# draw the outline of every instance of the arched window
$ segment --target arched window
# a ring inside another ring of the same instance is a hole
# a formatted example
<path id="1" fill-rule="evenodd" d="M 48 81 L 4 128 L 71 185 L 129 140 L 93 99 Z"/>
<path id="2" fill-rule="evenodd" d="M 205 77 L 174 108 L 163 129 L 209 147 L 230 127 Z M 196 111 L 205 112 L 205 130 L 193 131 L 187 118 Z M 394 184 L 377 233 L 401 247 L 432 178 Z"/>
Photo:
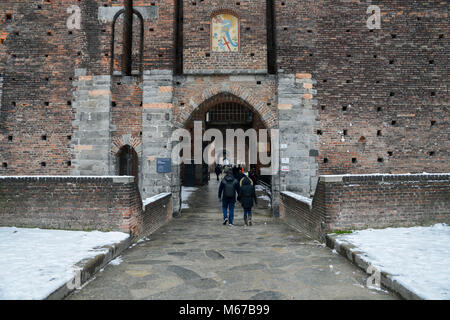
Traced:
<path id="1" fill-rule="evenodd" d="M 240 48 L 240 33 L 239 18 L 231 12 L 225 11 L 220 11 L 212 16 L 211 23 L 211 52 L 239 52 Z"/>
<path id="2" fill-rule="evenodd" d="M 111 50 L 110 71 L 113 76 L 116 72 L 120 72 L 122 75 L 126 75 L 123 71 L 127 69 L 131 70 L 131 74 L 142 74 L 143 70 L 143 57 L 144 35 L 144 20 L 142 14 L 133 8 L 133 28 L 129 34 L 124 34 L 124 32 L 119 32 L 124 28 L 119 26 L 118 20 L 120 20 L 120 24 L 124 24 L 123 18 L 125 14 L 125 10 L 123 9 L 117 12 L 113 19 L 112 27 Z M 126 42 L 126 38 L 131 38 L 133 44 L 131 55 L 127 61 L 123 60 L 124 52 L 124 43 Z M 132 30 L 138 30 L 137 33 Z"/>
<path id="3" fill-rule="evenodd" d="M 118 156 L 119 160 L 118 165 L 118 175 L 123 176 L 134 176 L 136 179 L 136 183 L 138 183 L 138 172 L 139 174 L 138 165 L 138 156 L 136 152 L 133 148 L 128 145 L 124 145 L 119 151 Z"/>

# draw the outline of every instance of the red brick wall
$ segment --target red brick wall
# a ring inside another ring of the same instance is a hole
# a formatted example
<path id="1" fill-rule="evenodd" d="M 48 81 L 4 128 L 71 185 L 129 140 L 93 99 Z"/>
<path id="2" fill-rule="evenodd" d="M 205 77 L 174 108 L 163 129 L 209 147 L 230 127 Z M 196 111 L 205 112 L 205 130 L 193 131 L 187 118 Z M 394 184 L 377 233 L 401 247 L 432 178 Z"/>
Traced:
<path id="1" fill-rule="evenodd" d="M 189 77 L 185 81 L 177 83 L 176 89 L 174 92 L 174 117 L 177 122 L 184 126 L 188 119 L 185 115 L 189 115 L 196 109 L 193 107 L 198 107 L 210 98 L 223 92 L 227 92 L 239 97 L 245 97 L 245 101 L 249 103 L 253 107 L 252 111 L 257 112 L 262 119 L 265 126 L 269 128 L 277 125 L 278 118 L 276 102 L 276 83 L 274 79 L 266 78 L 252 77 L 248 80 L 237 77 L 225 76 L 204 77 L 200 76 L 196 77 Z M 191 100 L 195 105 L 191 104 Z"/>
<path id="2" fill-rule="evenodd" d="M 134 182 L 130 181 L 128 177 L 115 178 L 103 177 L 12 177 L 1 177 L 0 182 L 0 225 L 6 226 L 50 228 L 73 230 L 86 230 L 119 231 L 136 233 L 138 229 L 136 217 L 142 212 L 142 204 L 140 195 Z"/>
<path id="3" fill-rule="evenodd" d="M 365 175 L 343 176 L 322 176 L 319 181 L 311 208 L 299 201 L 285 194 L 281 193 L 281 208 L 282 216 L 287 223 L 299 229 L 304 230 L 314 237 L 323 239 L 325 233 L 335 230 L 341 230 L 394 227 L 420 225 L 426 225 L 434 223 L 450 223 L 450 174 L 435 175 L 431 174 L 420 174 L 418 175 Z"/>
<path id="4" fill-rule="evenodd" d="M 205 0 L 203 1 L 184 1 L 184 26 L 183 30 L 184 52 L 183 56 L 184 60 L 184 72 L 191 72 L 194 70 L 227 70 L 229 71 L 238 69 L 253 70 L 267 70 L 267 50 L 266 15 L 266 0 L 243 0 L 239 1 L 231 0 Z M 225 9 L 230 10 L 240 18 L 240 51 L 235 53 L 219 53 L 211 52 L 210 45 L 210 32 L 211 18 L 212 14 L 221 9 Z M 205 55 L 210 54 L 209 58 Z"/>
<path id="5" fill-rule="evenodd" d="M 170 194 L 167 195 L 157 200 L 146 205 L 143 212 L 141 216 L 141 225 L 142 225 L 140 233 L 144 235 L 150 235 L 162 226 L 168 223 L 172 216 L 172 198 Z"/>
<path id="6" fill-rule="evenodd" d="M 440 1 L 411 1 L 397 0 L 372 2 L 380 7 L 382 15 L 381 29 L 370 31 L 365 24 L 369 16 L 366 12 L 369 5 L 367 1 L 292 1 L 276 0 L 278 69 L 282 69 L 287 73 L 310 73 L 316 82 L 320 127 L 320 148 L 318 158 L 320 174 L 365 173 L 397 173 L 448 172 L 450 141 L 448 134 L 448 72 L 448 3 Z M 343 140 L 343 130 L 348 130 Z"/>
<path id="7" fill-rule="evenodd" d="M 139 140 L 141 139 L 142 123 L 142 90 L 137 81 L 124 82 L 119 79 L 112 83 L 112 96 L 111 119 L 112 124 L 115 126 L 112 132 L 112 139 L 128 134 L 135 136 Z"/>
<path id="8" fill-rule="evenodd" d="M 98 7 L 103 6 L 115 6 L 124 4 L 122 0 L 95 0 L 25 1 L 1 1 L 0 6 L 0 42 L 0 73 L 4 79 L 0 115 L 0 164 L 7 163 L 7 168 L 0 167 L 0 175 L 17 175 L 21 174 L 52 175 L 70 174 L 72 169 L 70 161 L 74 158 L 70 139 L 73 134 L 72 121 L 75 115 L 72 107 L 75 75 L 75 69 L 87 69 L 87 74 L 106 75 L 110 73 L 112 22 L 103 23 L 98 20 Z M 161 0 L 143 1 L 134 0 L 134 6 L 158 6 L 158 19 L 146 19 L 144 26 L 144 69 L 172 69 L 174 57 L 174 1 Z M 114 89 L 113 93 L 118 101 L 119 108 L 132 98 L 134 109 L 125 106 L 126 114 L 132 116 L 131 125 L 124 125 L 123 121 L 116 120 L 119 131 L 130 130 L 133 135 L 140 133 L 135 116 L 139 113 L 140 99 L 135 97 L 141 92 L 137 89 L 131 92 L 131 97 L 118 98 L 125 90 Z M 81 8 L 81 30 L 68 30 L 66 23 L 69 15 L 66 8 L 75 4 Z M 120 21 L 116 35 L 119 42 L 121 38 Z M 11 20 L 6 20 L 6 14 L 11 14 Z M 46 136 L 46 140 L 42 140 L 42 136 Z"/>

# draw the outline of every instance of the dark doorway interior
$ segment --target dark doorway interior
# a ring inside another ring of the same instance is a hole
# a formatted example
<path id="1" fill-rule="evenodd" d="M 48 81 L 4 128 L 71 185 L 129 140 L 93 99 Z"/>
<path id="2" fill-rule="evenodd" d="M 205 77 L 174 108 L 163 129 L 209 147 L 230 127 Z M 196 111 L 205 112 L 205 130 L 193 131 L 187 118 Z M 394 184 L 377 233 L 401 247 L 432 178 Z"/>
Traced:
<path id="1" fill-rule="evenodd" d="M 130 146 L 126 145 L 121 148 L 118 154 L 119 161 L 118 170 L 118 174 L 121 176 L 134 176 L 137 184 L 138 182 L 138 157 L 136 151 Z"/>
<path id="2" fill-rule="evenodd" d="M 203 130 L 213 129 L 217 129 L 221 131 L 224 138 L 224 150 L 214 150 L 213 154 L 220 154 L 220 157 L 216 158 L 217 163 L 223 164 L 224 158 L 231 165 L 243 165 L 247 172 L 253 169 L 259 172 L 260 164 L 250 165 L 249 158 L 249 140 L 246 139 L 245 144 L 246 154 L 244 159 L 237 159 L 237 140 L 235 140 L 234 158 L 228 158 L 229 150 L 226 150 L 226 129 L 241 129 L 245 131 L 252 128 L 256 130 L 266 129 L 258 113 L 254 112 L 250 106 L 239 98 L 233 95 L 224 93 L 211 98 L 194 111 L 186 125 L 186 129 L 191 130 L 191 138 L 194 131 L 194 122 L 201 121 L 203 125 Z M 214 177 L 214 165 L 209 166 L 205 163 L 196 165 L 192 163 L 185 163 L 181 168 L 182 185 L 187 186 L 201 186 L 207 184 L 211 173 Z M 204 142 L 203 148 L 206 148 L 211 142 Z M 270 153 L 270 142 L 267 147 Z"/>

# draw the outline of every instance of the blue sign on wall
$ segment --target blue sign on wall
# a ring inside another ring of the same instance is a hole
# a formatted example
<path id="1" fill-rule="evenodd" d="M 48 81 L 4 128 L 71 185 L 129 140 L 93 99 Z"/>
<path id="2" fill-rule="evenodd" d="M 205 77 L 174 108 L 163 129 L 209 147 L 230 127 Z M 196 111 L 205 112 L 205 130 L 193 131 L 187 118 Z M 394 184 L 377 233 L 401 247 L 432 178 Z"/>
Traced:
<path id="1" fill-rule="evenodd" d="M 157 173 L 167 173 L 171 172 L 171 159 L 169 158 L 157 158 Z"/>

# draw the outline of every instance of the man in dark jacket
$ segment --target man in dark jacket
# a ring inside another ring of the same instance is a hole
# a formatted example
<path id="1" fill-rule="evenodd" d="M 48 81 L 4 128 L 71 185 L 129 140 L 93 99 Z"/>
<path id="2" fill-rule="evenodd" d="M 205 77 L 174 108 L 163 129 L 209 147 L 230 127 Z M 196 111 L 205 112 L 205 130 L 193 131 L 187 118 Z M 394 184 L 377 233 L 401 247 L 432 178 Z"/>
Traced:
<path id="1" fill-rule="evenodd" d="M 252 225 L 252 212 L 253 202 L 257 205 L 257 200 L 255 191 L 255 187 L 253 186 L 252 181 L 248 177 L 244 177 L 241 181 L 241 184 L 238 198 L 242 205 L 244 209 L 244 219 L 245 225 Z"/>
<path id="2" fill-rule="evenodd" d="M 221 164 L 216 164 L 215 168 L 215 172 L 217 176 L 217 181 L 219 181 L 220 174 L 222 173 L 222 169 L 220 165 Z"/>
<path id="3" fill-rule="evenodd" d="M 222 207 L 224 220 L 223 225 L 225 225 L 228 221 L 230 227 L 233 226 L 234 214 L 234 210 L 236 199 L 236 194 L 239 194 L 239 184 L 232 174 L 231 170 L 228 167 L 225 171 L 226 176 L 221 182 L 219 188 L 218 194 L 219 200 L 222 199 Z M 229 207 L 229 218 L 227 213 Z"/>

